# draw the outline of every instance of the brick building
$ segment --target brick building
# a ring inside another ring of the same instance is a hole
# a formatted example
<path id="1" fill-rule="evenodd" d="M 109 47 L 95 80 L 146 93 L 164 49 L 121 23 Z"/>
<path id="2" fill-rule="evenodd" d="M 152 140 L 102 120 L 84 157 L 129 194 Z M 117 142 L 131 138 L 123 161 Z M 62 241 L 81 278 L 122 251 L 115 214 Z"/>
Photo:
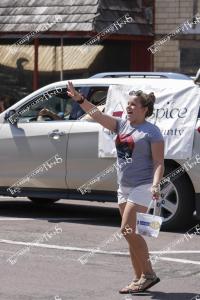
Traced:
<path id="1" fill-rule="evenodd" d="M 153 54 L 154 60 L 154 71 L 160 71 L 181 72 L 190 75 L 194 75 L 200 66 L 200 0 L 155 0 L 155 41 L 159 41 L 164 36 L 176 30 L 178 26 L 184 28 L 175 35 L 171 36 L 170 40 L 164 43 L 160 50 Z M 192 17 L 199 13 L 198 23 L 191 26 L 187 21 L 192 22 Z"/>

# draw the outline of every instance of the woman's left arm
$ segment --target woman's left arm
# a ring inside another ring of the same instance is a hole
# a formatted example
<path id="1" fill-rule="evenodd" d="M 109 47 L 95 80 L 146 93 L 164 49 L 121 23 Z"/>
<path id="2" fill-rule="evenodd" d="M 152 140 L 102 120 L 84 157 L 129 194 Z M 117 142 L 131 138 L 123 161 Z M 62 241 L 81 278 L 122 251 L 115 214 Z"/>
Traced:
<path id="1" fill-rule="evenodd" d="M 153 184 L 151 190 L 153 198 L 154 198 L 157 200 L 158 200 L 160 195 L 159 188 L 160 188 L 159 184 L 163 176 L 164 172 L 164 142 L 162 141 L 158 142 L 151 143 L 152 159 L 153 157 L 154 171 Z"/>

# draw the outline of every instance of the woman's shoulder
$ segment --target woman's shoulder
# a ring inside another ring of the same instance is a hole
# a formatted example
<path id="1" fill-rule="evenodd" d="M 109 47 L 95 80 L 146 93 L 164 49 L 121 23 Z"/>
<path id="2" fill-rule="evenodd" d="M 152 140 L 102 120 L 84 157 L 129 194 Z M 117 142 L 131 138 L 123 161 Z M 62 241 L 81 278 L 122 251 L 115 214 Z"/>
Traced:
<path id="1" fill-rule="evenodd" d="M 115 117 L 115 118 L 117 122 L 117 132 L 121 131 L 125 128 L 127 123 L 127 119 L 123 119 L 118 117 Z"/>
<path id="2" fill-rule="evenodd" d="M 145 122 L 147 128 L 149 128 L 151 130 L 160 131 L 160 128 L 156 125 L 148 121 Z"/>
<path id="3" fill-rule="evenodd" d="M 150 122 L 146 121 L 146 128 L 149 136 L 152 141 L 155 140 L 155 141 L 159 140 L 163 140 L 163 136 L 161 131 L 159 127 L 157 125 L 153 124 Z"/>

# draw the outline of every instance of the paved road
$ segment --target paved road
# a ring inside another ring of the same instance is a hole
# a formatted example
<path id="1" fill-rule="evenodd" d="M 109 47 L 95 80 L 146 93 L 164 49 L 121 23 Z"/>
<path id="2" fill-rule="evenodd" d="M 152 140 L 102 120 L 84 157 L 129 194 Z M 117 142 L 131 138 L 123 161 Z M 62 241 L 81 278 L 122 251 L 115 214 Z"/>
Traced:
<path id="1" fill-rule="evenodd" d="M 49 208 L 33 206 L 25 197 L 14 201 L 3 196 L 0 200 L 0 259 L 1 265 L 0 300 L 30 300 L 34 299 L 47 300 L 107 300 L 156 299 L 179 300 L 194 299 L 198 294 L 200 300 L 200 235 L 183 236 L 185 232 L 161 232 L 159 239 L 147 238 L 150 249 L 152 255 L 158 255 L 159 257 L 154 266 L 162 281 L 150 290 L 152 291 L 142 295 L 126 296 L 118 294 L 118 289 L 127 284 L 132 279 L 132 272 L 128 255 L 126 241 L 120 238 L 119 231 L 120 219 L 116 204 L 74 201 L 60 201 Z M 99 248 L 99 252 L 91 254 L 84 265 L 78 259 L 84 255 L 88 256 L 92 248 Z M 168 252 L 161 255 L 159 251 L 169 246 Z M 196 226 L 200 221 L 194 220 L 190 227 Z"/>

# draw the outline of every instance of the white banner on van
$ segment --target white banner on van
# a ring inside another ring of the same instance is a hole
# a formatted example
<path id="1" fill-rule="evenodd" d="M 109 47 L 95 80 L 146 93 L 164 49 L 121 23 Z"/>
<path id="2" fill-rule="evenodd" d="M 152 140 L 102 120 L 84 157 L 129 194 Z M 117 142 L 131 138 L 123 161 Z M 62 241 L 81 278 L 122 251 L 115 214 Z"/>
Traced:
<path id="1" fill-rule="evenodd" d="M 193 145 L 194 134 L 200 103 L 200 90 L 191 80 L 171 80 L 169 79 L 163 80 L 157 84 L 157 79 L 148 79 L 148 84 L 142 80 L 134 80 L 133 86 L 123 85 L 116 85 L 110 86 L 107 97 L 105 113 L 109 115 L 122 118 L 126 118 L 126 108 L 128 100 L 128 95 L 131 90 L 141 90 L 146 93 L 149 93 L 153 91 L 156 97 L 153 115 L 146 120 L 157 125 L 160 129 L 164 137 L 165 143 L 165 158 L 182 159 L 191 158 Z M 116 157 L 115 141 L 116 134 L 104 128 L 103 128 L 99 134 L 99 157 Z"/>

